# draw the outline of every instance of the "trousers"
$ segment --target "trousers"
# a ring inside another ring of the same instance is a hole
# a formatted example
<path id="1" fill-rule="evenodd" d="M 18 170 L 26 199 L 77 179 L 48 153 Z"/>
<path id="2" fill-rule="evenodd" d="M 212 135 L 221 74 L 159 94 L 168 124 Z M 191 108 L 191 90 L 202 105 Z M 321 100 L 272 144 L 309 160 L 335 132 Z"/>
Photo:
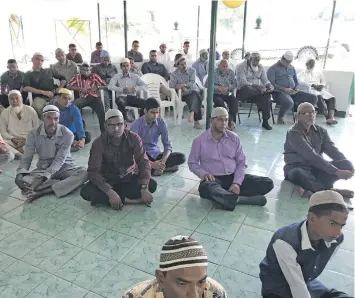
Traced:
<path id="1" fill-rule="evenodd" d="M 300 166 L 289 169 L 285 174 L 285 178 L 296 185 L 300 186 L 304 189 L 309 191 L 316 192 L 323 190 L 328 190 L 333 188 L 334 183 L 340 179 L 336 176 L 310 166 L 304 165 L 305 166 Z M 340 160 L 331 162 L 333 165 L 339 169 L 352 171 L 354 168 L 352 164 L 349 160 Z"/>
<path id="2" fill-rule="evenodd" d="M 165 164 L 166 168 L 169 168 L 183 164 L 186 160 L 185 154 L 177 152 L 172 152 L 169 156 Z M 163 153 L 161 153 L 155 158 L 157 159 L 152 158 L 147 152 L 147 155 L 150 161 L 154 161 L 159 160 L 163 157 Z"/>
<path id="3" fill-rule="evenodd" d="M 137 174 L 133 174 L 130 180 L 120 180 L 118 179 L 116 183 L 112 185 L 112 189 L 119 195 L 124 204 L 125 198 L 132 199 L 138 199 L 141 197 L 140 190 L 140 185 L 139 178 Z M 90 201 L 92 205 L 100 204 L 105 205 L 109 205 L 109 197 L 96 186 L 90 182 L 87 182 L 82 188 L 80 194 L 85 201 Z M 157 183 L 154 179 L 150 179 L 148 186 L 149 193 L 154 193 L 157 188 Z"/>
<path id="4" fill-rule="evenodd" d="M 192 91 L 191 93 L 182 96 L 182 101 L 186 103 L 188 105 L 189 109 L 190 112 L 194 112 L 194 121 L 198 121 L 202 119 L 201 106 L 202 108 L 202 100 L 200 96 L 196 91 Z"/>
<path id="5" fill-rule="evenodd" d="M 233 122 L 236 123 L 236 118 L 238 110 L 238 102 L 237 98 L 233 95 L 214 94 L 213 97 L 214 106 L 217 107 L 225 107 L 225 102 L 228 106 L 229 112 L 229 122 Z"/>
<path id="6" fill-rule="evenodd" d="M 127 121 L 127 115 L 126 106 L 136 107 L 137 108 L 140 110 L 140 116 L 144 116 L 144 112 L 145 100 L 138 97 L 137 96 L 127 95 L 126 97 L 122 96 L 117 97 L 116 100 L 116 104 L 119 110 L 121 111 L 123 115 L 125 120 Z"/>
<path id="7" fill-rule="evenodd" d="M 312 295 L 311 294 L 311 298 L 354 298 L 354 296 L 351 296 L 343 292 L 335 290 L 336 289 L 332 289 L 330 290 L 329 290 L 325 293 L 319 297 L 317 295 L 316 297 Z M 269 295 L 263 295 L 263 298 L 285 298 L 280 296 L 272 294 L 267 294 Z"/>
<path id="8" fill-rule="evenodd" d="M 327 119 L 329 118 L 328 113 L 328 111 L 334 111 L 335 109 L 335 103 L 336 101 L 334 97 L 327 99 L 325 99 L 320 95 L 317 96 L 318 100 L 317 105 L 319 112 L 323 114 Z"/>
<path id="9" fill-rule="evenodd" d="M 246 85 L 239 89 L 237 98 L 242 102 L 246 102 L 255 103 L 260 111 L 262 112 L 262 118 L 266 120 L 270 119 L 271 98 L 271 94 L 269 93 L 263 93 L 262 91 L 255 87 Z"/>

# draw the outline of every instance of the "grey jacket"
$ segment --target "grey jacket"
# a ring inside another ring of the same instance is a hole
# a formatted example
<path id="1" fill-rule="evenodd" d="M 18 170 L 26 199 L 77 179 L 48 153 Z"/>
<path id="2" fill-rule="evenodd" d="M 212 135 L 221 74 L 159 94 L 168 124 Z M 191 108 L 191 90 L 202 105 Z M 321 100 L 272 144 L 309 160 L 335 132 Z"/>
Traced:
<path id="1" fill-rule="evenodd" d="M 259 70 L 255 71 L 251 68 L 250 62 L 246 60 L 238 65 L 236 75 L 237 79 L 237 83 L 238 89 L 242 88 L 244 86 L 258 85 L 262 85 L 265 87 L 269 87 L 272 85 L 268 79 L 264 68 L 261 64 L 258 65 L 258 69 Z"/>

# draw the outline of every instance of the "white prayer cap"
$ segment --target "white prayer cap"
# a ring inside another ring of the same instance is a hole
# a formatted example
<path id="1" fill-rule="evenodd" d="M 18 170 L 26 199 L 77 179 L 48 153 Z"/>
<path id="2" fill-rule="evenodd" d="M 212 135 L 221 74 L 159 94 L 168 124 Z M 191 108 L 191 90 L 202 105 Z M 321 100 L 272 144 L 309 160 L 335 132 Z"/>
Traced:
<path id="1" fill-rule="evenodd" d="M 44 55 L 40 52 L 35 52 L 33 55 L 33 57 L 37 56 L 41 56 L 44 57 Z"/>
<path id="2" fill-rule="evenodd" d="M 320 191 L 315 193 L 310 197 L 309 204 L 309 208 L 313 207 L 314 206 L 325 204 L 337 204 L 342 205 L 345 207 L 347 207 L 342 195 L 337 192 L 330 190 L 326 190 L 324 191 Z"/>
<path id="3" fill-rule="evenodd" d="M 120 60 L 120 64 L 125 63 L 130 63 L 130 60 L 127 58 L 123 58 Z"/>
<path id="4" fill-rule="evenodd" d="M 293 61 L 294 57 L 293 53 L 290 51 L 286 51 L 283 55 L 282 57 L 286 60 L 289 61 Z"/>
<path id="5" fill-rule="evenodd" d="M 12 94 L 16 94 L 20 96 L 21 98 L 22 96 L 22 95 L 20 91 L 16 90 L 11 90 L 11 92 L 10 90 L 8 94 L 9 98 Z"/>
<path id="6" fill-rule="evenodd" d="M 54 105 L 46 105 L 43 109 L 42 114 L 48 113 L 51 112 L 55 112 L 60 113 L 59 108 Z"/>
<path id="7" fill-rule="evenodd" d="M 228 116 L 228 111 L 223 107 L 217 107 L 213 109 L 211 114 L 211 118 L 213 118 L 221 116 Z"/>
<path id="8" fill-rule="evenodd" d="M 117 109 L 109 109 L 105 114 L 105 121 L 106 121 L 110 118 L 115 117 L 119 117 L 123 118 L 123 115 L 121 111 Z"/>

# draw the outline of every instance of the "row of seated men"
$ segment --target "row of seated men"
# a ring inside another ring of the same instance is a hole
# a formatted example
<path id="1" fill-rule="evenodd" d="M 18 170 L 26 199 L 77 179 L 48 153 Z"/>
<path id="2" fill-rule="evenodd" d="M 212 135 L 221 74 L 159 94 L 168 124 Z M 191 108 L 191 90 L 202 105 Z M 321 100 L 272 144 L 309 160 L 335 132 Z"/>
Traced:
<path id="1" fill-rule="evenodd" d="M 173 152 L 165 121 L 159 117 L 159 102 L 152 97 L 145 102 L 145 115 L 135 121 L 128 131 L 121 111 L 109 109 L 105 114 L 105 130 L 92 144 L 87 169 L 76 166 L 70 151 L 75 137 L 67 127 L 61 124 L 61 110 L 56 105 L 48 105 L 43 108 L 42 115 L 43 122 L 30 130 L 25 142 L 24 154 L 18 167 L 15 182 L 30 202 L 52 192 L 58 197 L 64 196 L 81 186 L 81 196 L 93 205 L 99 204 L 108 205 L 117 210 L 121 210 L 124 204 L 144 204 L 154 208 L 153 197 L 157 184 L 150 176 L 160 175 L 167 171 L 176 171 L 178 166 L 186 160 L 183 154 Z M 337 298 L 349 298 L 348 294 L 326 287 L 316 279 L 322 272 L 332 256 L 344 239 L 341 229 L 347 222 L 348 209 L 343 197 L 354 195 L 349 191 L 333 189 L 333 183 L 338 179 L 349 179 L 354 173 L 352 166 L 332 143 L 325 129 L 315 124 L 315 111 L 313 105 L 305 103 L 298 106 L 298 120 L 288 132 L 285 145 L 286 179 L 292 179 L 289 175 L 290 171 L 299 170 L 298 175 L 311 181 L 300 181 L 299 188 L 304 187 L 307 192 L 315 192 L 310 198 L 308 214 L 306 220 L 282 228 L 275 233 L 270 242 L 265 257 L 260 264 L 260 273 L 263 297 L 280 298 L 304 297 Z M 201 197 L 220 204 L 224 209 L 232 210 L 239 204 L 263 205 L 267 202 L 263 196 L 273 188 L 272 179 L 245 174 L 246 160 L 239 137 L 228 129 L 228 112 L 224 107 L 213 108 L 211 119 L 211 129 L 204 132 L 193 141 L 188 163 L 190 170 L 201 178 L 199 189 Z M 156 272 L 156 279 L 135 285 L 125 293 L 123 297 L 187 297 L 228 297 L 227 293 L 219 283 L 207 277 L 207 254 L 196 240 L 189 237 L 178 236 L 169 240 L 162 249 L 159 268 Z M 21 121 L 23 104 L 20 91 L 13 90 L 9 93 L 10 105 L 7 109 Z M 0 139 L 0 162 L 9 161 L 12 153 L 9 142 Z M 34 154 L 38 154 L 37 169 L 30 170 Z M 320 158 L 322 151 L 333 158 L 333 163 Z M 157 146 L 159 136 L 165 148 L 162 153 Z M 66 97 L 70 92 L 64 89 L 60 91 L 61 97 Z M 318 146 L 309 151 L 309 141 Z M 70 106 L 70 100 L 65 102 Z"/>

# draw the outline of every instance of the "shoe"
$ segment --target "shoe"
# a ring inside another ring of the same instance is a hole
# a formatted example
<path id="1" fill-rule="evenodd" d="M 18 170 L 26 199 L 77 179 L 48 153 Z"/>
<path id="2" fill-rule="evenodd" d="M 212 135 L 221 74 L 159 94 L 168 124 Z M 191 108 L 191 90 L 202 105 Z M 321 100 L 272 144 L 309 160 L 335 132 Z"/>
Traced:
<path id="1" fill-rule="evenodd" d="M 338 121 L 335 119 L 327 119 L 326 124 L 329 125 L 334 125 L 338 124 Z"/>
<path id="2" fill-rule="evenodd" d="M 267 202 L 267 200 L 265 196 L 255 196 L 251 197 L 239 197 L 236 204 L 239 205 L 248 205 L 261 206 L 265 206 Z"/>
<path id="3" fill-rule="evenodd" d="M 284 119 L 282 118 L 278 118 L 277 123 L 278 124 L 285 124 Z"/>
<path id="4" fill-rule="evenodd" d="M 222 197 L 215 196 L 213 201 L 214 201 L 222 205 L 225 210 L 232 211 L 234 210 L 238 200 L 236 195 L 231 193 L 230 195 L 224 195 L 222 199 Z"/>
<path id="5" fill-rule="evenodd" d="M 272 127 L 269 125 L 268 120 L 263 120 L 262 127 L 266 129 L 267 130 L 272 130 Z"/>
<path id="6" fill-rule="evenodd" d="M 200 123 L 199 122 L 195 122 L 193 127 L 196 129 L 202 129 L 202 127 Z"/>

